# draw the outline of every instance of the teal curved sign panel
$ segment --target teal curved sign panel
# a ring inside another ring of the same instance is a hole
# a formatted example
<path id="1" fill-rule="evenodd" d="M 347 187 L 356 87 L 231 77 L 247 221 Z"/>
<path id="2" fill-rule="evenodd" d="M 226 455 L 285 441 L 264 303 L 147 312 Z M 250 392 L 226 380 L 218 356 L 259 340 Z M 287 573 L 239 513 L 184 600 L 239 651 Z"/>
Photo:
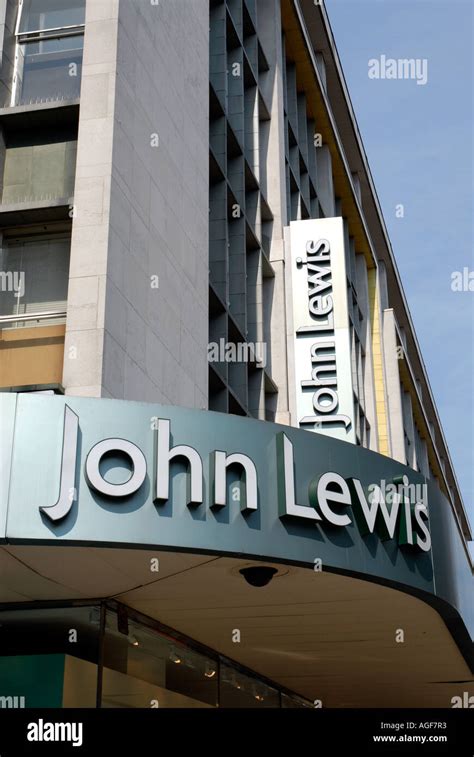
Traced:
<path id="1" fill-rule="evenodd" d="M 287 426 L 211 412 L 116 400 L 13 394 L 2 397 L 0 535 L 4 541 L 20 543 L 51 543 L 152 548 L 233 555 L 313 567 L 319 560 L 323 570 L 346 573 L 411 591 L 440 604 L 449 603 L 452 619 L 474 634 L 474 585 L 472 568 L 451 506 L 432 481 L 389 458 L 345 442 Z"/>

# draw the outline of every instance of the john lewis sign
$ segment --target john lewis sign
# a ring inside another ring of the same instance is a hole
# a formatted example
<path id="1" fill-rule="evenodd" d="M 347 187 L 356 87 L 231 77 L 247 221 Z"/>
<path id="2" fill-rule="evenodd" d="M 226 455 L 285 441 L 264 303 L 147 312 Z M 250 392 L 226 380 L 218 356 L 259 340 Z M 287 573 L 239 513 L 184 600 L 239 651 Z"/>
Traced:
<path id="1" fill-rule="evenodd" d="M 293 413 L 299 426 L 348 441 L 355 442 L 354 409 L 351 375 L 350 342 L 343 218 L 330 218 L 292 222 L 290 226 L 289 264 L 287 271 L 290 296 L 288 315 L 292 336 L 289 352 L 289 364 L 290 386 L 294 386 Z"/>
<path id="2" fill-rule="evenodd" d="M 153 458 L 147 459 L 142 449 L 132 441 L 117 437 L 98 440 L 87 452 L 83 467 L 78 466 L 78 445 L 81 417 L 65 404 L 58 499 L 54 504 L 39 506 L 41 513 L 54 524 L 68 517 L 77 494 L 76 476 L 82 474 L 89 488 L 106 501 L 117 503 L 117 515 L 120 516 L 120 501 L 127 501 L 141 491 L 151 471 L 152 500 L 158 507 L 170 499 L 171 466 L 175 460 L 185 465 L 186 489 L 185 504 L 192 508 L 204 505 L 212 509 L 229 507 L 227 474 L 232 468 L 237 476 L 233 493 L 243 513 L 259 510 L 259 490 L 268 485 L 265 471 L 258 471 L 253 458 L 241 450 L 226 451 L 214 448 L 208 455 L 181 440 L 176 444 L 172 444 L 171 423 L 169 419 L 157 417 L 152 420 Z M 344 476 L 333 470 L 315 471 L 309 482 L 307 503 L 297 504 L 294 470 L 296 466 L 293 444 L 283 430 L 275 434 L 274 445 L 276 460 L 278 517 L 291 518 L 338 529 L 349 527 L 355 519 L 362 535 L 378 533 L 381 539 L 395 539 L 399 545 L 410 545 L 423 551 L 429 551 L 431 543 L 427 520 L 427 505 L 423 502 L 411 502 L 409 497 L 397 491 L 389 504 L 385 501 L 382 487 L 371 483 L 369 497 L 359 478 Z M 130 470 L 126 480 L 119 483 L 111 481 L 100 468 L 106 458 L 122 459 Z M 204 492 L 204 466 L 209 470 L 209 485 L 206 499 Z"/>
<path id="3" fill-rule="evenodd" d="M 312 566 L 318 557 L 325 568 L 358 576 L 368 575 L 429 591 L 433 591 L 433 568 L 431 550 L 433 506 L 439 511 L 439 493 L 429 482 L 424 502 L 407 502 L 402 492 L 387 501 L 384 492 L 392 481 L 399 487 L 404 478 L 419 489 L 427 479 L 392 460 L 353 445 L 295 428 L 217 413 L 116 400 L 7 394 L 0 396 L 2 431 L 0 438 L 0 540 L 10 543 L 140 548 L 247 557 Z"/>

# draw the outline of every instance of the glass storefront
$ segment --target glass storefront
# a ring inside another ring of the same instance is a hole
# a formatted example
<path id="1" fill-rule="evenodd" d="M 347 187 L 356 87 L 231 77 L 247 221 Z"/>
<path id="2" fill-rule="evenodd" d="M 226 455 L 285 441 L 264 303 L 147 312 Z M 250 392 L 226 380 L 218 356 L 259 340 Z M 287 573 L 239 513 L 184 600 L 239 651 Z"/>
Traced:
<path id="1" fill-rule="evenodd" d="M 121 625 L 117 612 L 107 610 L 105 628 L 101 706 L 106 707 L 216 707 L 218 702 L 218 679 L 216 662 L 205 656 L 134 621 L 128 621 L 128 628 L 118 629 Z"/>
<path id="2" fill-rule="evenodd" d="M 103 603 L 99 605 L 7 610 L 0 612 L 1 645 L 0 650 L 0 708 L 35 707 L 170 708 L 203 708 L 207 707 L 248 708 L 311 707 L 310 703 L 272 684 L 211 650 L 207 650 L 169 629 L 165 630 L 152 620 L 139 615 L 116 603 Z"/>

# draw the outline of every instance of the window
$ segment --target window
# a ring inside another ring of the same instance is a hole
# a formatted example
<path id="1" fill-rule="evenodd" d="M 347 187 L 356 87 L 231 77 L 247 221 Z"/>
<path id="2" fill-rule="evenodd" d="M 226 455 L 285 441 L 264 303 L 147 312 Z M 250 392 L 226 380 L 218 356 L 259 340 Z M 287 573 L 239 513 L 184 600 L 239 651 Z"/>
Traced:
<path id="1" fill-rule="evenodd" d="M 12 105 L 16 105 L 51 100 L 69 100 L 79 98 L 81 77 L 85 10 L 85 0 L 20 0 L 16 33 L 17 41 Z"/>
<path id="2" fill-rule="evenodd" d="M 77 121 L 76 124 L 64 126 L 56 125 L 52 128 L 14 128 L 4 133 L 5 145 L 5 152 L 3 172 L 3 188 L 1 194 L 2 203 L 7 205 L 42 201 L 59 200 L 69 204 L 74 193 L 75 170 L 77 143 Z"/>
<path id="3" fill-rule="evenodd" d="M 72 26 L 76 27 L 84 24 L 85 12 L 85 0 L 23 0 L 20 15 L 18 29 L 19 33 L 49 31 Z"/>
<path id="4" fill-rule="evenodd" d="M 70 250 L 70 233 L 64 233 L 55 235 L 41 236 L 19 239 L 4 239 L 0 253 L 0 328 L 17 328 L 21 326 L 41 326 L 65 322 Z"/>

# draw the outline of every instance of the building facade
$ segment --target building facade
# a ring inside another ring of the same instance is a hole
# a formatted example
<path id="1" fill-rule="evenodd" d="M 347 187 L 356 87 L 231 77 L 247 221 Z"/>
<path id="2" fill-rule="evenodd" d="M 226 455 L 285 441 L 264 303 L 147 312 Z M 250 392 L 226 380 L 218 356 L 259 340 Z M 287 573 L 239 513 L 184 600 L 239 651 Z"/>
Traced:
<path id="1" fill-rule="evenodd" d="M 465 690 L 472 697 L 474 610 L 470 526 L 421 355 L 324 6 L 300 0 L 1 0 L 0 215 L 0 405 L 2 409 L 0 532 L 0 599 L 7 644 L 1 653 L 3 706 L 202 706 L 452 707 Z M 50 688 L 31 686 L 50 670 Z"/>

